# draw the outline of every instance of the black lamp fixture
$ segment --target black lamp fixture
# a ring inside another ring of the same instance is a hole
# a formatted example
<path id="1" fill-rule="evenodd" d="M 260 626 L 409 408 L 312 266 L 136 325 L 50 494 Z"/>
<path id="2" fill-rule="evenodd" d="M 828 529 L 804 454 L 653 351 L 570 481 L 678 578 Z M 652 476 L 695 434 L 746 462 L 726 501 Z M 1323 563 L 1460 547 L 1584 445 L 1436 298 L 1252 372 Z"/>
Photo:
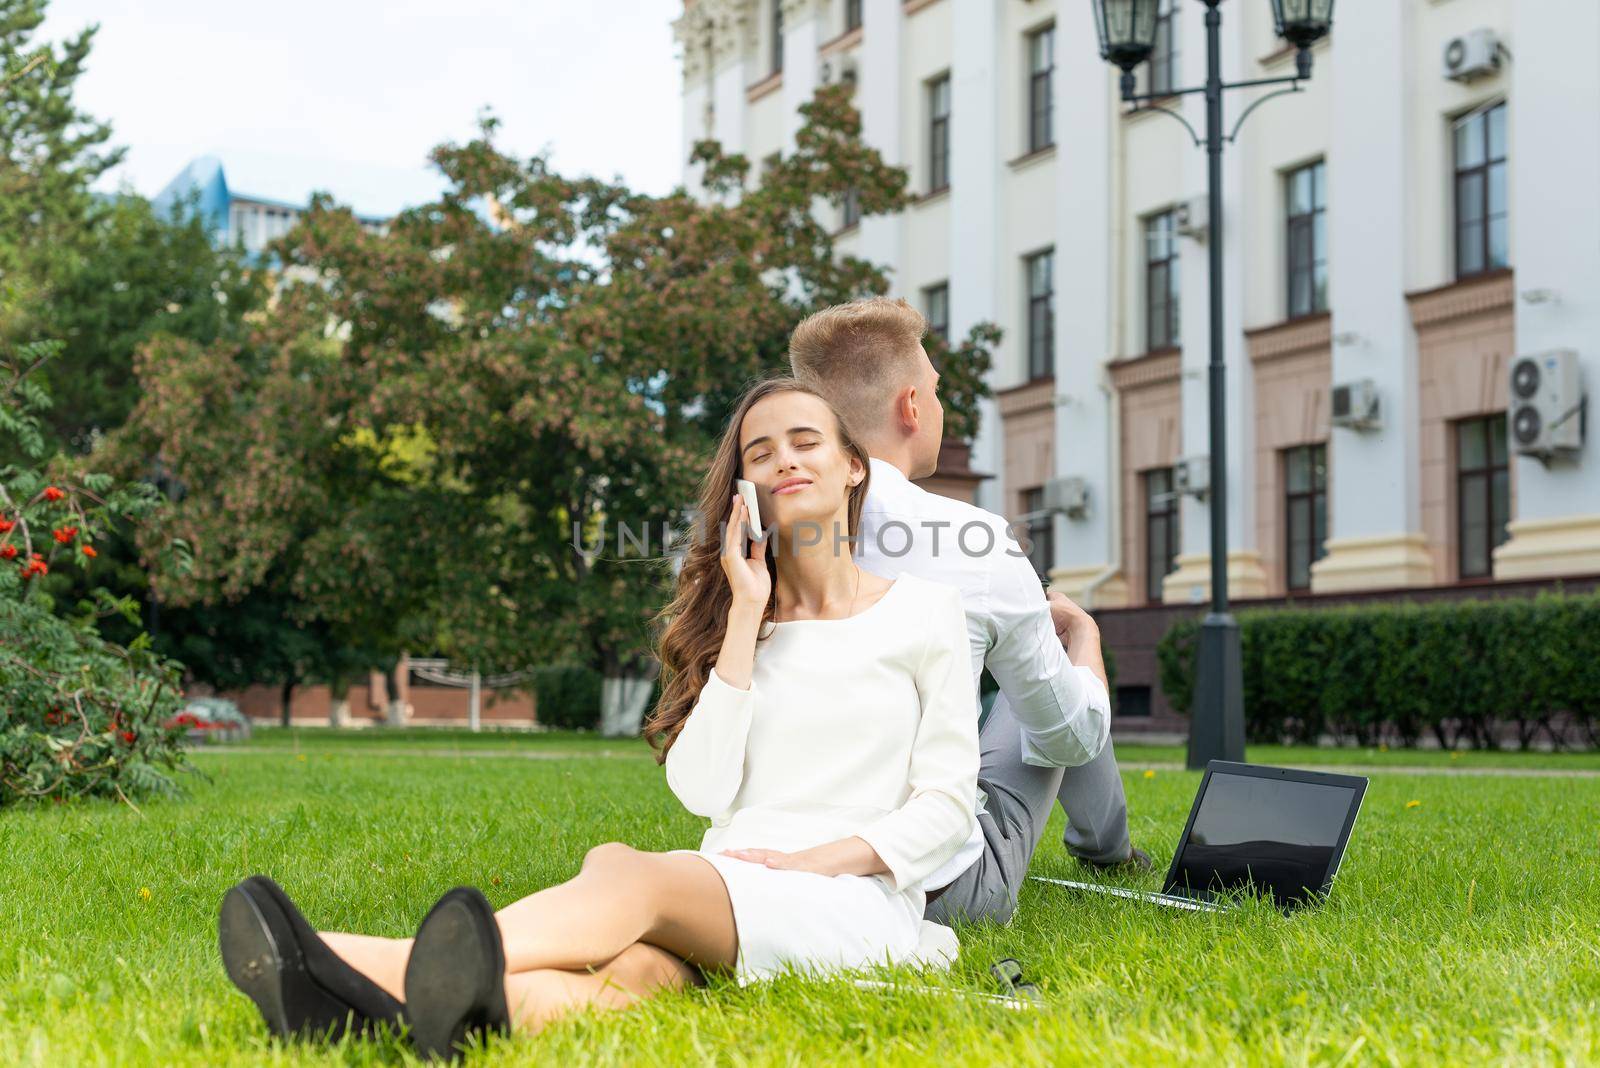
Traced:
<path id="1" fill-rule="evenodd" d="M 1334 0 L 1270 0 L 1277 34 L 1296 48 L 1296 73 L 1292 76 L 1222 81 L 1221 0 L 1203 0 L 1205 28 L 1204 84 L 1138 95 L 1134 70 L 1150 58 L 1156 41 L 1158 0 L 1091 0 L 1102 59 L 1120 69 L 1121 100 L 1133 106 L 1127 114 L 1154 110 L 1174 117 L 1207 152 L 1207 192 L 1211 232 L 1207 239 L 1209 324 L 1208 405 L 1211 606 L 1200 628 L 1195 691 L 1187 763 L 1191 769 L 1205 768 L 1211 759 L 1244 760 L 1243 691 L 1239 630 L 1229 610 L 1227 571 L 1227 453 L 1224 349 L 1223 246 L 1222 155 L 1225 143 L 1234 142 L 1245 119 L 1264 101 L 1299 90 L 1312 71 L 1310 47 L 1329 33 Z M 1223 94 L 1232 89 L 1278 87 L 1249 103 L 1235 121 L 1231 132 L 1225 132 L 1222 111 Z M 1162 106 L 1170 97 L 1201 94 L 1205 104 L 1205 138 L 1178 111 Z M 1381 4 L 1405 0 L 1369 0 Z"/>
<path id="2" fill-rule="evenodd" d="M 1135 82 L 1134 70 L 1148 59 L 1153 50 L 1157 21 L 1157 0 L 1092 0 L 1102 59 L 1122 70 L 1121 91 L 1125 100 L 1133 95 Z"/>
<path id="3" fill-rule="evenodd" d="M 1309 78 L 1311 69 L 1310 46 L 1328 34 L 1332 19 L 1333 0 L 1271 0 L 1277 35 L 1297 47 L 1296 64 L 1300 77 Z"/>

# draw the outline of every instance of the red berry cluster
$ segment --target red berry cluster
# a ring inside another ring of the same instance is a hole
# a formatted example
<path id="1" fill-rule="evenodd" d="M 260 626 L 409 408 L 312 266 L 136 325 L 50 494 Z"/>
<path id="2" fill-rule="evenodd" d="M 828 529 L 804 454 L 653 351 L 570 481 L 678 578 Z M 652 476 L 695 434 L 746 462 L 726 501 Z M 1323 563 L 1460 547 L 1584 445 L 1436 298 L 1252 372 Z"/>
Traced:
<path id="1" fill-rule="evenodd" d="M 69 720 L 68 714 L 58 707 L 53 707 L 48 711 L 44 717 L 44 722 L 48 725 L 66 724 Z"/>
<path id="2" fill-rule="evenodd" d="M 33 552 L 31 560 L 19 570 L 24 579 L 30 578 L 35 574 L 43 575 L 48 574 L 49 568 L 41 554 Z"/>
<path id="3" fill-rule="evenodd" d="M 64 526 L 53 531 L 54 539 L 59 543 L 64 544 L 68 544 L 76 537 L 79 532 L 78 528 L 74 526 Z"/>
<path id="4" fill-rule="evenodd" d="M 65 492 L 54 486 L 47 486 L 43 492 L 45 500 L 53 503 L 59 501 L 65 497 Z"/>

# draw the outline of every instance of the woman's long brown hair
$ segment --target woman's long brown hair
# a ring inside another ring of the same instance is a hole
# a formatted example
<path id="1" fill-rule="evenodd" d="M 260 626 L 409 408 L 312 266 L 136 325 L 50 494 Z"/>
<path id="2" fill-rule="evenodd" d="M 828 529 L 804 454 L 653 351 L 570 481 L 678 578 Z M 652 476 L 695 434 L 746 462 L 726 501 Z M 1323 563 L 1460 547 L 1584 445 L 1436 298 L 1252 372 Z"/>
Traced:
<path id="1" fill-rule="evenodd" d="M 833 415 L 841 449 L 857 458 L 866 472 L 860 483 L 848 490 L 847 523 L 853 556 L 861 512 L 870 480 L 870 459 L 839 415 L 837 408 L 813 389 L 792 378 L 783 376 L 764 379 L 749 389 L 737 403 L 700 487 L 698 520 L 685 554 L 672 601 L 653 618 L 660 635 L 657 651 L 662 667 L 662 694 L 644 729 L 662 762 L 692 710 L 720 652 L 733 593 L 721 566 L 721 535 L 740 472 L 739 441 L 743 420 L 754 404 L 777 393 L 801 392 L 821 400 Z M 775 616 L 776 580 L 775 537 L 769 541 L 766 558 L 773 591 L 763 612 L 761 629 Z"/>

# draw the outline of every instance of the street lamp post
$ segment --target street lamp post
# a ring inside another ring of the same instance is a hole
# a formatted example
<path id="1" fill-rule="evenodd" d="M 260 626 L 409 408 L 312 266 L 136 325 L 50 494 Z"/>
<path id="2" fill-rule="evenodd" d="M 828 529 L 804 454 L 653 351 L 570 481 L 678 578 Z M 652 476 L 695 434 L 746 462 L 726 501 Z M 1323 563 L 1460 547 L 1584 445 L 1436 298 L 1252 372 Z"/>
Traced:
<path id="1" fill-rule="evenodd" d="M 1222 284 L 1222 154 L 1224 142 L 1234 140 L 1244 119 L 1267 97 L 1300 90 L 1300 82 L 1311 77 L 1311 45 L 1325 36 L 1331 23 L 1333 0 L 1270 0 L 1277 33 L 1297 48 L 1295 76 L 1224 83 L 1220 71 L 1220 0 L 1199 0 L 1206 6 L 1207 68 L 1203 86 L 1154 94 L 1136 94 L 1134 70 L 1148 59 L 1154 47 L 1159 0 L 1092 0 L 1102 59 L 1120 68 L 1121 99 L 1137 111 L 1156 110 L 1177 118 L 1208 154 L 1209 354 L 1209 476 L 1211 607 L 1201 626 L 1187 763 L 1190 768 L 1203 768 L 1211 759 L 1244 760 L 1244 725 L 1239 631 L 1227 597 L 1226 444 L 1225 377 Z M 1240 116 L 1231 132 L 1223 134 L 1222 97 L 1225 90 L 1268 85 L 1289 86 L 1255 100 Z M 1206 127 L 1204 142 L 1181 115 L 1148 101 L 1198 93 L 1205 95 Z"/>

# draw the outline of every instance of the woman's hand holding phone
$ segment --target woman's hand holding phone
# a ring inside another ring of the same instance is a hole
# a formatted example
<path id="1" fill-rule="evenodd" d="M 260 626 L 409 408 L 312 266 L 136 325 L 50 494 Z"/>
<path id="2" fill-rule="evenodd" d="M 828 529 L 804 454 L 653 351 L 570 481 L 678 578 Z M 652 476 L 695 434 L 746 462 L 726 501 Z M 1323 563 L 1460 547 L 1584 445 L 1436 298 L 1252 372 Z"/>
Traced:
<path id="1" fill-rule="evenodd" d="M 741 690 L 751 688 L 756 637 L 772 591 L 771 579 L 766 562 L 766 541 L 754 542 L 745 531 L 747 512 L 741 498 L 735 494 L 723 531 L 723 541 L 720 562 L 733 594 L 723 643 L 714 670 L 729 685 Z"/>
<path id="2" fill-rule="evenodd" d="M 748 532 L 753 523 L 741 497 L 735 494 L 724 531 L 721 564 L 733 594 L 733 608 L 754 608 L 758 614 L 764 611 L 772 592 L 771 578 L 766 561 L 766 542 L 751 539 Z"/>

